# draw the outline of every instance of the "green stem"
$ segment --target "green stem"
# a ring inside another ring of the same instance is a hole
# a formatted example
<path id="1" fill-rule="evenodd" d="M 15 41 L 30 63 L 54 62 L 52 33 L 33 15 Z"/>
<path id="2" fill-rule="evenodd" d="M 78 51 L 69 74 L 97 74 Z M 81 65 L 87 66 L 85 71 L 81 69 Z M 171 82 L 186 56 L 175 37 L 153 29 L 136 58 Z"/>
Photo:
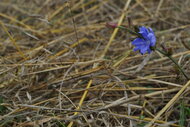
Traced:
<path id="1" fill-rule="evenodd" d="M 135 32 L 131 30 L 124 26 L 117 26 L 117 28 L 126 30 L 130 33 L 136 35 L 141 38 L 143 38 L 143 36 L 137 32 Z"/>
<path id="2" fill-rule="evenodd" d="M 187 80 L 190 80 L 190 79 L 187 75 L 182 68 L 183 67 L 179 67 L 181 66 L 175 61 L 173 57 L 172 58 L 170 54 L 169 56 L 166 52 L 160 50 L 160 49 L 155 48 L 155 50 L 156 50 L 162 54 L 166 56 L 175 64 L 185 77 Z"/>

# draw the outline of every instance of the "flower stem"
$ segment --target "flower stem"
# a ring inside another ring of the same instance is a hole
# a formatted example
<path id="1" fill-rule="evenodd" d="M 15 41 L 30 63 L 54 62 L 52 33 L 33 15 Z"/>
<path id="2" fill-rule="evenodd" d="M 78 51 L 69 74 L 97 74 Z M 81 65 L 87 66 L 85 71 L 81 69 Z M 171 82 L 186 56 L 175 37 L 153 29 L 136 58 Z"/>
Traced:
<path id="1" fill-rule="evenodd" d="M 178 68 L 188 81 L 189 79 L 190 81 L 190 79 L 187 75 L 182 68 L 175 60 L 171 55 L 169 55 L 165 52 L 157 48 L 154 49 L 156 50 L 162 54 L 168 57 Z"/>
<path id="2" fill-rule="evenodd" d="M 131 30 L 124 26 L 117 26 L 117 28 L 126 30 L 130 33 L 136 35 L 141 38 L 144 38 L 142 35 L 137 32 L 135 32 Z"/>

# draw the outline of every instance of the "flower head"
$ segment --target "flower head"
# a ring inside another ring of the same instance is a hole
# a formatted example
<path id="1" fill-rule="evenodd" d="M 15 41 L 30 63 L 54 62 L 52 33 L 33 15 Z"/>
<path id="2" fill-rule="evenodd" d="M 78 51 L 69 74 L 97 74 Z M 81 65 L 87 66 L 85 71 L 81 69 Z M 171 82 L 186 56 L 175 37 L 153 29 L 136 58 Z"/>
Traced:
<path id="1" fill-rule="evenodd" d="M 151 47 L 154 47 L 156 43 L 156 38 L 154 33 L 152 29 L 150 28 L 147 29 L 146 27 L 142 26 L 140 28 L 139 26 L 139 31 L 138 33 L 143 37 L 139 37 L 134 40 L 133 39 L 132 45 L 137 46 L 134 48 L 134 52 L 135 51 L 139 50 L 142 55 L 146 53 L 147 52 L 150 54 L 152 51 Z"/>

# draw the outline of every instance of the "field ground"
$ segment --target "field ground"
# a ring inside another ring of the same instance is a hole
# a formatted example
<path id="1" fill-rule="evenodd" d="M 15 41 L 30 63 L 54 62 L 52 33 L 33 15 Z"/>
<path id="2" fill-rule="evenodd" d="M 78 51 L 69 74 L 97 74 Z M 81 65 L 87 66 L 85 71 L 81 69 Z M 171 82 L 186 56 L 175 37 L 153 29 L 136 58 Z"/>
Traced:
<path id="1" fill-rule="evenodd" d="M 190 74 L 190 0 L 179 0 L 69 0 L 1 0 L 0 3 L 0 114 L 0 126 L 9 127 L 27 127 L 31 126 L 58 127 L 96 127 L 100 126 L 104 127 L 158 127 L 162 126 L 167 127 L 190 127 L 190 86 L 190 81 L 180 71 L 172 61 L 160 53 L 156 51 L 149 54 L 142 55 L 137 51 L 133 51 L 134 46 L 131 43 L 135 36 L 130 34 L 126 30 L 110 28 L 105 24 L 114 24 L 123 25 L 132 29 L 136 26 L 143 26 L 150 27 L 155 31 L 157 42 L 156 46 L 161 49 L 172 51 L 172 56 L 185 72 L 188 77 Z"/>

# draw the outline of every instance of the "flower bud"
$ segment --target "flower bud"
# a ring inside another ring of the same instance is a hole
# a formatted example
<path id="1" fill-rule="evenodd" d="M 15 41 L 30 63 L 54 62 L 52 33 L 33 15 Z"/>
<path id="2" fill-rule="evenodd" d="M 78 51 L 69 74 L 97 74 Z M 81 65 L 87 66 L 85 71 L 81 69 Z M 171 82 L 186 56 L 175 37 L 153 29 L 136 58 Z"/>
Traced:
<path id="1" fill-rule="evenodd" d="M 106 27 L 111 28 L 117 28 L 119 26 L 115 23 L 106 23 Z"/>
<path id="2" fill-rule="evenodd" d="M 169 47 L 166 47 L 162 42 L 161 46 L 162 48 L 166 53 L 166 54 L 170 56 L 171 55 L 173 54 L 173 51 L 171 47 L 167 48 Z"/>

